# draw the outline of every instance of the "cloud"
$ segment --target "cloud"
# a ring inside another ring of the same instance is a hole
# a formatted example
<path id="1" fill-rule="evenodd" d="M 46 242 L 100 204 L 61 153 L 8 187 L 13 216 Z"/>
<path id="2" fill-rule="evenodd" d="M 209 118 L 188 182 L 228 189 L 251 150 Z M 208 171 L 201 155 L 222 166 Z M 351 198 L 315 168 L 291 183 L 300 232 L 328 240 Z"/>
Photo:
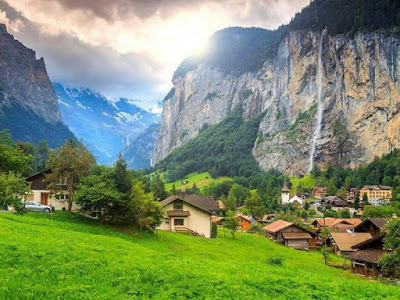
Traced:
<path id="1" fill-rule="evenodd" d="M 208 37 L 217 30 L 231 26 L 257 26 L 271 29 L 289 21 L 310 0 L 195 0 L 191 1 L 177 0 L 3 0 L 0 4 L 0 9 L 7 14 L 9 24 L 21 24 L 9 29 L 16 37 L 34 49 L 45 58 L 49 73 L 52 79 L 96 89 L 108 95 L 140 98 L 149 101 L 155 102 L 161 99 L 171 86 L 171 78 L 175 69 L 184 58 L 203 47 Z"/>

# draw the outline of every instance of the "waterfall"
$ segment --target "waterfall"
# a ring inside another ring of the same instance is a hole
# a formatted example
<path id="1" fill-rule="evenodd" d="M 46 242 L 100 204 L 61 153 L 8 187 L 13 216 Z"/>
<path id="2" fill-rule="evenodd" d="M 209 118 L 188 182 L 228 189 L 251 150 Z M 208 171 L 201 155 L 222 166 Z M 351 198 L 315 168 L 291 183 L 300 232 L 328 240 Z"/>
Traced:
<path id="1" fill-rule="evenodd" d="M 322 59 L 323 41 L 324 34 L 321 34 L 319 45 L 318 54 L 318 65 L 316 82 L 317 88 L 317 102 L 318 108 L 317 106 L 316 121 L 316 126 L 315 130 L 313 134 L 312 146 L 310 154 L 310 164 L 309 171 L 311 171 L 313 167 L 317 140 L 320 138 L 321 132 L 323 112 L 324 108 L 323 107 L 323 101 L 322 97 L 323 87 L 323 63 Z"/>

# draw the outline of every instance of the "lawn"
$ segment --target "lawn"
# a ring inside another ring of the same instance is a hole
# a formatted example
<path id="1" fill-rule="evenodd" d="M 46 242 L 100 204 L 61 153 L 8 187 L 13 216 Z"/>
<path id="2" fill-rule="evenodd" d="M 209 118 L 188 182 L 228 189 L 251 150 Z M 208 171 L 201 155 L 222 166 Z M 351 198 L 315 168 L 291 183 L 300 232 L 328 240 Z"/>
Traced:
<path id="1" fill-rule="evenodd" d="M 8 213 L 0 213 L 0 299 L 111 299 L 142 298 L 171 299 L 183 298 L 236 299 L 400 299 L 400 287 L 387 285 L 354 275 L 349 272 L 331 267 L 324 267 L 321 253 L 296 251 L 274 243 L 260 236 L 242 233 L 234 241 L 227 233 L 220 233 L 219 239 L 206 239 L 160 231 L 155 235 L 140 233 L 133 230 L 117 230 L 66 212 L 58 212 L 54 215 L 30 214 L 20 216 Z"/>
<path id="2" fill-rule="evenodd" d="M 193 173 L 188 175 L 183 179 L 178 180 L 174 182 L 168 183 L 165 186 L 168 191 L 171 189 L 173 184 L 175 184 L 176 189 L 183 189 L 192 188 L 194 182 L 195 183 L 196 183 L 197 188 L 201 189 L 213 183 L 218 183 L 232 179 L 229 177 L 224 177 L 212 178 L 212 177 L 208 172 L 204 172 L 202 173 Z M 183 183 L 186 182 L 186 184 Z"/>
<path id="3" fill-rule="evenodd" d="M 303 178 L 295 177 L 290 177 L 290 181 L 292 184 L 292 186 L 290 190 L 290 194 L 296 194 L 296 188 L 300 183 L 304 186 L 303 187 L 309 188 L 313 188 L 315 185 L 316 181 L 314 177 L 310 174 L 309 173 L 302 177 Z"/>

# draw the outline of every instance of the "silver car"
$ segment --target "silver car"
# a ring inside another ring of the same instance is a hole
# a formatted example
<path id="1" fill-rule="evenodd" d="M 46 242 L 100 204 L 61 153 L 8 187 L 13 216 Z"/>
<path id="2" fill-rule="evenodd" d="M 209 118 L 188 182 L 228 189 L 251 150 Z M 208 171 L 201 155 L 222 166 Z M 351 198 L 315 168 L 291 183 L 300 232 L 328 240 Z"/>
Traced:
<path id="1" fill-rule="evenodd" d="M 38 202 L 34 201 L 28 201 L 25 203 L 25 207 L 28 212 L 42 212 L 49 213 L 53 211 L 54 209 L 52 206 L 44 205 Z"/>

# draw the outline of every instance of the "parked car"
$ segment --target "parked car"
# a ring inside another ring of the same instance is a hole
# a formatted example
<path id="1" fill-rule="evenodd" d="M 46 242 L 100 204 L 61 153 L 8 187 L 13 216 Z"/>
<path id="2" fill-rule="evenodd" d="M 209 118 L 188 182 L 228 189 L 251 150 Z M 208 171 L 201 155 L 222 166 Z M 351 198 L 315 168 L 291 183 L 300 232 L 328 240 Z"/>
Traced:
<path id="1" fill-rule="evenodd" d="M 42 212 L 49 213 L 53 211 L 54 211 L 54 207 L 46 205 L 44 205 L 38 202 L 34 201 L 27 201 L 25 204 L 25 208 L 26 208 L 28 212 Z"/>

